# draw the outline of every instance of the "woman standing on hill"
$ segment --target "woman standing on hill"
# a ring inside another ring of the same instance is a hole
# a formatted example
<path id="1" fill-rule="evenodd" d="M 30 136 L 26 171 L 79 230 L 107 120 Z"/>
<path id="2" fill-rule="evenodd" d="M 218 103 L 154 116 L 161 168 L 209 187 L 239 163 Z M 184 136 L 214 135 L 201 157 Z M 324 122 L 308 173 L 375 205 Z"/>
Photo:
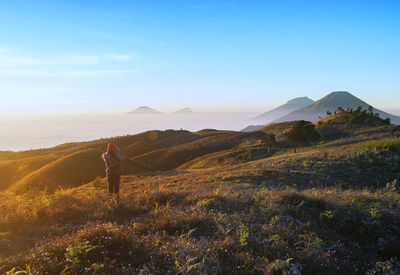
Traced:
<path id="1" fill-rule="evenodd" d="M 118 146 L 113 143 L 109 143 L 107 148 L 107 152 L 102 155 L 102 159 L 103 159 L 105 163 L 106 173 L 108 178 L 109 186 L 109 193 L 116 195 L 119 199 L 119 190 L 121 170 L 121 161 L 124 160 L 124 156 L 122 151 L 118 148 Z"/>

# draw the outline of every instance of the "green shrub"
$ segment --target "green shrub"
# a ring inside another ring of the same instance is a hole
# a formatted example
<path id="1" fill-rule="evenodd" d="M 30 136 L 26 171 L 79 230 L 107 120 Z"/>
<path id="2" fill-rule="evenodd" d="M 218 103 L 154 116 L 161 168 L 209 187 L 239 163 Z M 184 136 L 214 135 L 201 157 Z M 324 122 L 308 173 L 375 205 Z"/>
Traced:
<path id="1" fill-rule="evenodd" d="M 241 247 L 243 247 L 247 245 L 248 243 L 249 232 L 249 228 L 246 225 L 242 224 L 240 226 L 240 235 L 239 240 Z"/>
<path id="2" fill-rule="evenodd" d="M 382 138 L 384 139 L 376 140 L 372 140 L 359 144 L 359 148 L 361 149 L 372 150 L 388 150 L 395 151 L 400 153 L 400 138 Z"/>
<path id="3" fill-rule="evenodd" d="M 246 162 L 251 161 L 252 159 L 252 155 L 250 151 L 249 151 L 242 153 L 238 154 L 235 158 L 237 161 Z"/>

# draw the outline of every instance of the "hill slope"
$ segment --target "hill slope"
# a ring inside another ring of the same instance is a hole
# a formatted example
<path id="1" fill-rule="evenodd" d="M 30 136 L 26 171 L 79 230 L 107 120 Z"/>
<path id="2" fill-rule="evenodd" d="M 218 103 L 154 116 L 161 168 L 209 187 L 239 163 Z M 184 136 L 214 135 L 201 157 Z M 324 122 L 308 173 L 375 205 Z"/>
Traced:
<path id="1" fill-rule="evenodd" d="M 12 186 L 7 190 L 18 193 L 23 193 L 29 191 L 35 191 L 42 190 L 53 191 L 60 187 L 64 188 L 71 187 L 76 187 L 84 183 L 88 183 L 94 179 L 95 175 L 101 175 L 103 171 L 102 162 L 99 156 L 100 152 L 92 149 L 81 151 L 68 155 L 46 165 L 23 178 Z"/>
<path id="2" fill-rule="evenodd" d="M 197 140 L 179 145 L 158 150 L 132 158 L 136 161 L 152 167 L 156 170 L 168 170 L 176 168 L 185 163 L 198 157 L 216 152 L 219 152 L 227 150 L 237 146 L 247 141 L 256 141 L 262 138 L 264 134 L 260 132 L 243 133 L 237 132 L 231 132 L 219 131 L 205 135 Z"/>
<path id="3" fill-rule="evenodd" d="M 355 109 L 360 105 L 363 109 L 367 109 L 370 105 L 358 98 L 347 92 L 341 91 L 333 92 L 329 94 L 321 99 L 305 107 L 298 110 L 292 112 L 273 121 L 274 123 L 287 121 L 302 120 L 310 121 L 314 122 L 326 116 L 326 112 L 329 111 L 333 113 L 338 107 L 343 107 L 344 109 L 351 108 Z M 400 117 L 398 117 L 377 109 L 374 109 L 374 112 L 379 113 L 381 118 L 390 118 L 393 124 L 400 124 Z"/>
<path id="4" fill-rule="evenodd" d="M 291 100 L 282 105 L 281 105 L 274 109 L 266 112 L 258 116 L 253 119 L 255 121 L 261 122 L 265 124 L 279 118 L 292 112 L 307 106 L 315 102 L 307 97 L 299 97 Z"/>

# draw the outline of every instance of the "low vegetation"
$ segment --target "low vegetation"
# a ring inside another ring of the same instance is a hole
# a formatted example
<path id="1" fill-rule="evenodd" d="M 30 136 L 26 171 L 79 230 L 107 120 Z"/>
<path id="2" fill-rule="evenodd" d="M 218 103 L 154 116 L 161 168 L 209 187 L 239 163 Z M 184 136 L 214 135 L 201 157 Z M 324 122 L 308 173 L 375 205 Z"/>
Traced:
<path id="1" fill-rule="evenodd" d="M 382 138 L 384 139 L 376 140 L 371 140 L 367 142 L 362 143 L 358 146 L 362 149 L 372 150 L 376 150 L 383 151 L 381 150 L 393 151 L 399 153 L 400 153 L 400 138 Z"/>
<path id="2" fill-rule="evenodd" d="M 100 179 L 96 182 L 75 189 L 61 190 L 52 195 L 42 193 L 34 198 L 23 195 L 1 199 L 1 243 L 0 273 L 29 268 L 33 274 L 134 274 L 146 272 L 153 274 L 232 273 L 264 273 L 271 274 L 275 271 L 290 270 L 299 274 L 349 274 L 383 272 L 390 269 L 395 275 L 400 269 L 396 259 L 399 255 L 400 236 L 398 211 L 400 200 L 399 186 L 395 180 L 379 190 L 343 190 L 339 188 L 305 189 L 287 188 L 283 189 L 249 183 L 235 183 L 233 179 L 224 181 L 228 174 L 222 178 L 208 173 L 202 173 L 137 177 L 125 177 L 120 203 L 107 196 L 104 179 Z"/>
<path id="3" fill-rule="evenodd" d="M 384 118 L 386 119 L 380 118 L 379 113 L 375 113 L 373 108 L 371 105 L 368 109 L 364 109 L 360 106 L 356 109 L 349 108 L 345 109 L 339 106 L 333 115 L 331 112 L 327 111 L 327 117 L 315 123 L 319 125 L 324 123 L 327 124 L 337 124 L 335 125 L 341 124 L 346 127 L 363 126 L 377 126 L 390 125 L 390 118 Z"/>

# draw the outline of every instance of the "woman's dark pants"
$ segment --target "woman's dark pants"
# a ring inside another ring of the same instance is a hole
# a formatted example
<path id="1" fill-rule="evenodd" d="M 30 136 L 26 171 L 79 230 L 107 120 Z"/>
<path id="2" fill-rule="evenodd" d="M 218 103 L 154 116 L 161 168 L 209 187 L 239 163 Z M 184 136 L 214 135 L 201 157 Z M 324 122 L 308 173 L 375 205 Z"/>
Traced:
<path id="1" fill-rule="evenodd" d="M 115 194 L 119 195 L 120 177 L 120 175 L 118 174 L 110 174 L 109 176 L 108 174 L 109 189 L 109 193 Z"/>

